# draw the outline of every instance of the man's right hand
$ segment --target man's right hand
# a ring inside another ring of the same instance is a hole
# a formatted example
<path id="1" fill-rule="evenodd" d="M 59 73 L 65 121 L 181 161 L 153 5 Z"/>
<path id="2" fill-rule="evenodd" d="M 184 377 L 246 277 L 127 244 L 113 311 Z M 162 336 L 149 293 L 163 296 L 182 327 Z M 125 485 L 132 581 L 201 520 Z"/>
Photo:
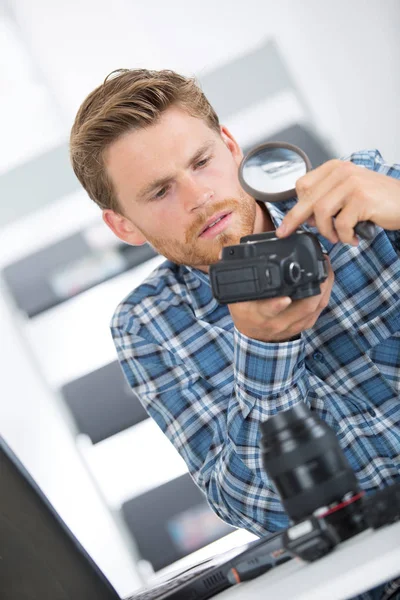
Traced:
<path id="1" fill-rule="evenodd" d="M 232 304 L 228 306 L 236 328 L 243 334 L 250 338 L 265 342 L 284 342 L 310 328 L 314 325 L 322 311 L 328 304 L 334 280 L 334 275 L 328 257 L 325 257 L 327 261 L 328 275 L 327 279 L 320 286 L 322 291 L 319 295 L 293 301 L 288 297 L 256 300 Z"/>

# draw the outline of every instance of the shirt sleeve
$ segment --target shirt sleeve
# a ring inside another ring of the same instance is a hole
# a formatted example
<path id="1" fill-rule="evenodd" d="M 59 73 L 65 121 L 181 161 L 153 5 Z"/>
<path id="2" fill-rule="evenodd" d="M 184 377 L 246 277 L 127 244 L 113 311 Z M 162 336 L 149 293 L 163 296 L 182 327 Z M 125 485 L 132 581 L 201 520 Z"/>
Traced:
<path id="1" fill-rule="evenodd" d="M 265 419 L 278 411 L 288 409 L 298 400 L 299 392 L 306 396 L 305 375 L 305 347 L 302 338 L 290 342 L 268 343 L 255 340 L 244 335 L 235 328 L 234 336 L 235 344 L 234 364 L 235 372 L 235 388 L 237 399 L 241 406 L 244 414 L 253 408 L 256 402 L 263 401 L 261 409 L 262 415 Z"/>
<path id="2" fill-rule="evenodd" d="M 343 158 L 343 160 L 351 161 L 355 164 L 365 167 L 378 173 L 386 175 L 395 179 L 400 180 L 400 163 L 395 163 L 391 164 L 386 162 L 377 148 L 372 150 L 365 150 L 357 152 Z M 386 233 L 396 252 L 400 255 L 400 230 L 385 230 Z M 400 195 L 399 197 L 399 203 L 400 201 Z"/>
<path id="3" fill-rule="evenodd" d="M 373 166 L 374 170 L 378 172 L 394 178 L 400 180 L 400 164 L 390 164 L 386 163 L 380 153 L 377 150 L 374 159 L 374 164 Z M 398 255 L 400 256 L 400 230 L 385 230 L 388 237 Z M 400 201 L 400 192 L 399 194 L 399 203 Z"/>
<path id="4" fill-rule="evenodd" d="M 259 449 L 259 424 L 271 414 L 305 399 L 306 379 L 303 361 L 304 345 L 301 340 L 279 344 L 266 344 L 252 340 L 236 332 L 234 373 L 235 381 L 233 388 L 213 386 L 193 370 L 174 353 L 155 343 L 118 328 L 111 329 L 121 366 L 130 385 L 140 399 L 150 416 L 154 419 L 185 461 L 192 477 L 206 496 L 211 507 L 223 520 L 236 527 L 248 529 L 259 536 L 288 526 L 288 520 L 277 494 L 262 467 Z"/>

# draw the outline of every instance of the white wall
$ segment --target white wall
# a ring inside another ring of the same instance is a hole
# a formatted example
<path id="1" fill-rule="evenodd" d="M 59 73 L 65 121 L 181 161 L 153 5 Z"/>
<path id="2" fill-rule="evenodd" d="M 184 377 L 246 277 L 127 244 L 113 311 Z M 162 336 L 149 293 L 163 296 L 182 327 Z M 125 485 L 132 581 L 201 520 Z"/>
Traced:
<path id="1" fill-rule="evenodd" d="M 304 0 L 248 0 L 245 4 L 234 0 L 204 0 L 200 3 L 183 0 L 156 1 L 149 4 L 144 1 L 115 0 L 111 3 L 92 0 L 72 0 L 68 2 L 54 2 L 50 0 L 13 0 L 12 5 L 33 57 L 39 62 L 44 78 L 50 85 L 67 121 L 71 121 L 84 96 L 112 70 L 121 67 L 173 68 L 184 73 L 198 73 L 211 68 L 240 54 L 270 36 L 275 38 L 301 90 L 314 111 L 317 122 L 332 141 L 340 154 L 366 147 L 379 147 L 389 161 L 399 160 L 399 138 L 400 118 L 398 108 L 400 77 L 396 62 L 400 53 L 400 5 L 398 0 L 389 0 L 379 3 L 374 0 Z"/>

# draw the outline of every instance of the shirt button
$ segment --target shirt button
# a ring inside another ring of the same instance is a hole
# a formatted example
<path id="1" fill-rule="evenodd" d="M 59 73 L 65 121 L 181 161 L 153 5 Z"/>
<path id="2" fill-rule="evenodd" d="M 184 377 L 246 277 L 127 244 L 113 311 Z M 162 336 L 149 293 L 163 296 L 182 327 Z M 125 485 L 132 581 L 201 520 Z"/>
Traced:
<path id="1" fill-rule="evenodd" d="M 369 409 L 368 411 L 371 416 L 374 417 L 376 416 L 376 413 L 374 409 Z"/>
<path id="2" fill-rule="evenodd" d="M 315 360 L 319 362 L 323 362 L 324 361 L 323 354 L 320 352 L 318 351 L 313 354 L 314 361 Z"/>

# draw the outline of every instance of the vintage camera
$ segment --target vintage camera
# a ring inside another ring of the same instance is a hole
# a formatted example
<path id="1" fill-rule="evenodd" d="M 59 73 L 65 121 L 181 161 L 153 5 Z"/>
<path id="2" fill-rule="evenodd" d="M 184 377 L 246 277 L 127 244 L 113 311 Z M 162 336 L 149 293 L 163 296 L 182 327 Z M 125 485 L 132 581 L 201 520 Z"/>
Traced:
<path id="1" fill-rule="evenodd" d="M 282 503 L 293 524 L 282 533 L 282 544 L 284 549 L 308 562 L 313 561 L 327 554 L 338 544 L 368 528 L 377 528 L 400 519 L 400 481 L 367 496 L 360 488 L 358 481 L 340 446 L 332 429 L 302 402 L 289 409 L 276 414 L 260 425 L 261 439 L 260 444 L 264 469 L 274 484 L 281 498 Z"/>
<path id="2" fill-rule="evenodd" d="M 299 299 L 320 294 L 320 285 L 327 277 L 327 267 L 323 252 L 316 236 L 310 232 L 298 231 L 288 237 L 280 239 L 272 232 L 251 235 L 241 238 L 240 244 L 225 247 L 222 252 L 222 257 L 220 261 L 210 267 L 210 279 L 214 297 L 222 304 L 283 296 L 289 296 L 293 299 Z"/>

